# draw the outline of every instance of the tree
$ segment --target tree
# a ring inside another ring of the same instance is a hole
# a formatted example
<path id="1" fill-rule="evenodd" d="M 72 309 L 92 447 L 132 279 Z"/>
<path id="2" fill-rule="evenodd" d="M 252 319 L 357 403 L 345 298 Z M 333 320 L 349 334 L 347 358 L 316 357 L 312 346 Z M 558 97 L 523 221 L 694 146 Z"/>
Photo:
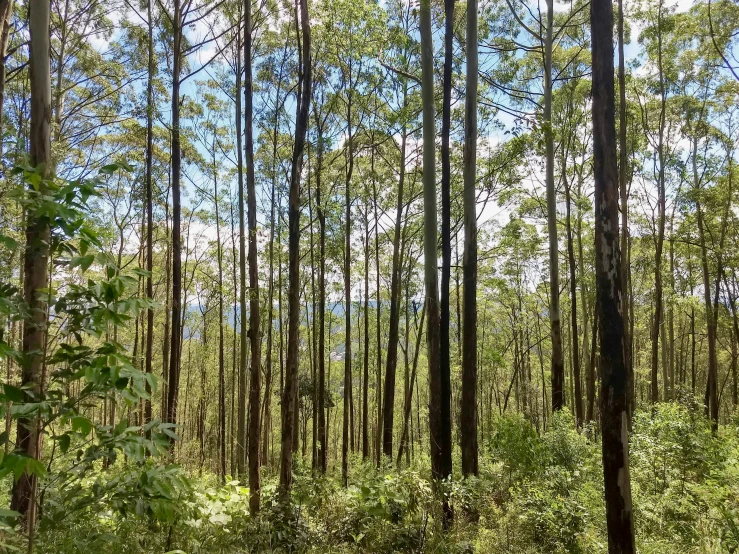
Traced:
<path id="1" fill-rule="evenodd" d="M 634 553 L 635 547 L 629 469 L 629 409 L 627 399 L 627 372 L 624 357 L 624 323 L 622 303 L 618 219 L 619 182 L 617 168 L 613 50 L 613 24 L 612 3 L 606 0 L 592 0 L 591 5 L 593 149 L 594 156 L 595 203 L 595 261 L 597 306 L 600 332 L 600 404 L 602 427 L 602 450 L 609 554 Z"/>
<path id="2" fill-rule="evenodd" d="M 299 253 L 300 181 L 311 96 L 312 76 L 310 27 L 307 0 L 298 0 L 296 8 L 296 28 L 299 24 L 302 41 L 299 48 L 297 103 L 297 112 L 290 178 L 289 217 L 289 263 L 288 316 L 288 347 L 283 398 L 281 455 L 280 464 L 280 485 L 284 494 L 288 497 L 292 482 L 292 464 L 293 442 L 296 431 L 294 427 L 294 415 L 296 408 L 298 369 L 298 337 L 300 312 L 299 301 Z"/>
<path id="3" fill-rule="evenodd" d="M 477 218 L 476 195 L 477 115 L 477 75 L 478 71 L 477 34 L 477 0 L 470 0 L 467 5 L 466 38 L 467 74 L 465 100 L 464 189 L 464 253 L 463 257 L 464 299 L 463 353 L 461 415 L 460 419 L 461 435 L 462 469 L 463 475 L 478 475 L 477 400 L 477 366 L 478 362 L 477 351 L 478 346 L 477 335 Z"/>
<path id="4" fill-rule="evenodd" d="M 42 291 L 48 284 L 48 265 L 50 234 L 50 223 L 47 217 L 28 217 L 26 229 L 26 246 L 23 259 L 24 269 L 23 295 L 30 315 L 23 327 L 22 350 L 25 358 L 22 366 L 21 385 L 40 395 L 44 387 L 44 346 L 46 338 L 47 306 Z M 33 5 L 29 11 L 30 51 L 29 60 L 30 101 L 30 162 L 37 170 L 41 179 L 41 190 L 47 186 L 44 181 L 53 178 L 50 135 L 51 125 L 51 89 L 49 47 L 49 3 L 41 2 Z M 34 527 L 37 514 L 37 476 L 24 471 L 13 486 L 11 508 L 21 514 L 29 530 Z M 26 456 L 38 460 L 41 455 L 41 427 L 36 418 L 23 418 L 18 421 L 17 432 L 17 446 Z"/>
<path id="5" fill-rule="evenodd" d="M 260 501 L 260 420 L 261 412 L 260 405 L 261 383 L 261 352 L 259 290 L 257 247 L 257 223 L 255 181 L 253 135 L 253 115 L 252 98 L 253 94 L 252 75 L 252 29 L 251 0 L 245 0 L 244 38 L 245 88 L 245 121 L 249 241 L 249 292 L 250 296 L 249 319 L 249 332 L 251 356 L 249 407 L 249 442 L 248 446 L 249 466 L 250 508 L 252 515 L 259 511 Z"/>

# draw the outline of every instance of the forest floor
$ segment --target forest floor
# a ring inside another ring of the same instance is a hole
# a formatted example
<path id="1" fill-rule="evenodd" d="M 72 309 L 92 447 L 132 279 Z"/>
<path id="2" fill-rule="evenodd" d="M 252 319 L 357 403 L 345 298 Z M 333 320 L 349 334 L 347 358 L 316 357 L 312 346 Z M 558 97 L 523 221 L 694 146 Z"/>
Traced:
<path id="1" fill-rule="evenodd" d="M 416 457 L 408 468 L 382 470 L 353 456 L 350 462 L 349 488 L 342 488 L 339 474 L 331 470 L 326 478 L 314 478 L 308 466 L 298 459 L 290 508 L 277 502 L 276 476 L 266 472 L 262 492 L 263 509 L 256 518 L 248 513 L 249 490 L 234 481 L 220 487 L 214 474 L 190 472 L 187 486 L 173 499 L 123 514 L 114 496 L 98 495 L 98 502 L 81 507 L 62 523 L 42 522 L 36 536 L 36 553 L 155 553 L 338 552 L 531 553 L 607 553 L 599 436 L 594 438 L 590 429 L 578 432 L 566 413 L 541 435 L 520 415 L 503 416 L 495 423 L 495 434 L 482 444 L 479 478 L 463 480 L 458 475 L 435 492 L 428 478 L 428 457 Z M 739 420 L 720 427 L 718 435 L 713 436 L 700 408 L 665 402 L 653 411 L 635 413 L 631 446 L 631 479 L 638 552 L 643 553 L 732 553 L 739 545 Z M 445 532 L 440 524 L 439 496 L 443 491 L 454 508 L 454 524 Z M 107 471 L 109 479 L 125 480 L 125 464 L 121 461 Z M 50 514 L 60 499 L 46 498 Z M 86 486 L 96 487 L 101 475 L 90 477 Z"/>

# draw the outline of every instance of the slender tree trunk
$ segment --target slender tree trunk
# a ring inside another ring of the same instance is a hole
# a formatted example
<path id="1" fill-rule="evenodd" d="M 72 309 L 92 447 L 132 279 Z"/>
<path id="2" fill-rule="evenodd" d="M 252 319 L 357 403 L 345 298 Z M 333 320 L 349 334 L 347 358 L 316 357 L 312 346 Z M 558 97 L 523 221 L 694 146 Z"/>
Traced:
<path id="1" fill-rule="evenodd" d="M 326 385 L 325 350 L 325 273 L 326 257 L 325 253 L 326 239 L 326 226 L 321 197 L 321 181 L 323 157 L 323 141 L 322 126 L 317 124 L 318 135 L 317 140 L 316 195 L 316 204 L 319 227 L 319 291 L 318 316 L 319 320 L 318 355 L 318 452 L 320 472 L 325 475 L 327 467 L 326 411 L 325 407 Z"/>
<path id="2" fill-rule="evenodd" d="M 382 428 L 383 455 L 392 457 L 392 450 L 394 419 L 395 388 L 396 376 L 400 310 L 401 234 L 404 199 L 404 191 L 406 172 L 407 128 L 404 124 L 401 134 L 400 162 L 396 209 L 396 217 L 394 231 L 392 268 L 390 292 L 390 307 L 386 369 L 385 373 L 383 417 L 381 422 L 378 418 L 378 434 Z M 407 83 L 403 84 L 403 107 L 407 107 Z M 378 399 L 378 407 L 382 403 Z"/>
<path id="3" fill-rule="evenodd" d="M 376 291 L 376 322 L 375 326 L 376 336 L 376 396 L 378 418 L 378 426 L 376 444 L 379 445 L 381 435 L 382 421 L 380 417 L 382 413 L 381 407 L 382 403 L 382 349 L 381 332 L 382 304 L 380 281 L 380 261 L 379 254 L 380 250 L 379 239 L 379 225 L 378 194 L 377 185 L 374 168 L 374 151 L 373 149 L 372 168 L 372 184 L 375 227 L 374 231 L 376 279 L 375 283 Z M 380 461 L 379 450 L 377 447 L 377 460 Z M 402 251 L 400 258 L 400 265 L 402 268 Z M 374 142 L 374 133 L 372 141 Z"/>
<path id="4" fill-rule="evenodd" d="M 369 239 L 370 241 L 368 208 L 365 201 L 365 210 L 364 214 L 365 220 L 364 255 L 364 340 L 363 367 L 362 394 L 362 456 L 365 461 L 369 456 L 368 387 L 369 389 Z M 374 165 L 374 147 L 372 153 L 372 165 Z M 365 190 L 365 198 L 369 197 L 367 189 Z"/>
<path id="5" fill-rule="evenodd" d="M 396 465 L 400 466 L 403 450 L 408 448 L 407 440 L 408 432 L 409 422 L 413 423 L 410 414 L 412 406 L 413 392 L 413 386 L 416 381 L 417 375 L 417 365 L 423 331 L 423 326 L 427 304 L 423 305 L 420 321 L 417 328 L 417 332 L 413 364 L 409 381 L 409 386 L 406 393 L 403 422 L 400 444 L 396 461 Z"/>
<path id="6" fill-rule="evenodd" d="M 613 22 L 612 5 L 609 0 L 593 0 L 591 4 L 593 145 L 595 193 L 595 262 L 597 307 L 600 331 L 600 406 L 602 425 L 602 447 L 609 554 L 634 553 L 635 549 L 628 456 L 629 412 L 627 401 L 627 373 L 624 358 L 624 321 L 621 302 L 621 280 L 618 223 L 618 183 L 615 118 L 615 101 L 613 55 Z"/>
<path id="7" fill-rule="evenodd" d="M 345 205 L 344 270 L 345 304 L 344 308 L 345 322 L 344 384 L 343 423 L 342 448 L 342 481 L 345 487 L 348 483 L 348 456 L 350 433 L 350 409 L 352 405 L 352 359 L 351 320 L 351 190 L 351 182 L 354 160 L 352 126 L 352 98 L 350 92 L 347 104 L 347 166 L 345 178 Z"/>
<path id="8" fill-rule="evenodd" d="M 708 351 L 707 398 L 706 411 L 711 419 L 714 432 L 717 428 L 719 408 L 718 403 L 716 338 L 716 322 L 713 316 L 710 276 L 708 264 L 708 253 L 705 239 L 704 218 L 702 207 L 700 201 L 696 201 L 696 206 L 698 217 L 698 227 L 702 269 L 707 331 Z"/>
<path id="9" fill-rule="evenodd" d="M 218 275 L 218 307 L 219 315 L 218 319 L 219 335 L 218 378 L 219 387 L 218 392 L 218 427 L 219 459 L 219 469 L 221 484 L 225 484 L 226 472 L 226 433 L 225 368 L 224 339 L 224 317 L 223 294 L 223 252 L 221 239 L 218 182 L 218 169 L 214 156 L 213 164 L 214 188 L 214 197 L 216 228 Z M 214 143 L 213 152 L 217 151 Z"/>
<path id="10" fill-rule="evenodd" d="M 177 405 L 179 390 L 182 318 L 181 303 L 182 299 L 181 220 L 181 155 L 179 119 L 180 115 L 180 79 L 182 56 L 182 20 L 180 0 L 174 0 L 173 27 L 173 56 L 171 118 L 171 138 L 172 212 L 172 293 L 171 330 L 167 408 L 167 423 L 177 424 Z M 174 439 L 170 439 L 170 450 L 174 453 Z"/>
<path id="11" fill-rule="evenodd" d="M 552 355 L 551 364 L 552 394 L 552 410 L 557 411 L 565 406 L 565 375 L 561 331 L 559 292 L 559 269 L 556 206 L 556 195 L 554 177 L 554 140 L 551 115 L 552 111 L 552 64 L 554 0 L 547 0 L 547 14 L 546 33 L 544 49 L 545 53 L 544 74 L 544 107 L 543 112 L 546 155 L 546 186 L 547 218 L 549 238 L 549 259 L 550 301 L 549 310 L 551 330 Z"/>
<path id="12" fill-rule="evenodd" d="M 574 249 L 574 240 L 571 219 L 571 186 L 569 182 L 565 182 L 566 206 L 566 228 L 567 238 L 568 264 L 570 276 L 569 282 L 570 290 L 571 312 L 571 319 L 572 363 L 574 387 L 574 403 L 577 426 L 581 427 L 583 423 L 583 410 L 581 384 L 581 373 L 579 343 L 577 299 L 577 284 L 576 265 Z M 562 177 L 566 180 L 566 175 Z"/>
<path id="13" fill-rule="evenodd" d="M 654 312 L 652 327 L 651 374 L 651 400 L 654 404 L 659 401 L 658 380 L 659 349 L 660 331 L 663 315 L 662 255 L 665 231 L 665 212 L 666 208 L 664 138 L 666 102 L 662 55 L 662 14 L 663 6 L 660 0 L 657 25 L 658 43 L 658 64 L 661 105 L 659 120 L 658 143 L 658 157 L 659 169 L 657 182 L 658 188 L 658 223 L 654 261 L 655 289 Z M 663 394 L 665 401 L 668 395 Z"/>
<path id="14" fill-rule="evenodd" d="M 261 461 L 263 465 L 267 465 L 268 455 L 269 434 L 271 427 L 271 404 L 272 392 L 274 308 L 274 254 L 275 232 L 275 211 L 277 191 L 277 177 L 278 165 L 277 158 L 279 131 L 280 97 L 284 65 L 284 56 L 281 63 L 275 100 L 275 108 L 272 137 L 272 166 L 270 204 L 270 227 L 269 250 L 268 314 L 267 330 L 266 363 L 264 399 L 263 435 L 262 442 L 262 457 Z"/>
<path id="15" fill-rule="evenodd" d="M 465 134 L 463 180 L 464 230 L 463 276 L 464 282 L 462 366 L 462 392 L 460 421 L 461 439 L 462 472 L 464 476 L 478 474 L 477 398 L 477 242 L 476 185 L 477 113 L 478 60 L 477 43 L 477 0 L 469 0 L 467 8 L 466 35 L 466 59 L 467 67 L 465 109 Z"/>
<path id="16" fill-rule="evenodd" d="M 630 427 L 634 408 L 634 379 L 633 362 L 631 354 L 631 347 L 633 339 L 630 329 L 630 312 L 631 298 L 628 292 L 628 284 L 631 278 L 630 262 L 628 215 L 628 201 L 627 178 L 628 173 L 627 128 L 627 112 L 624 47 L 624 19 L 623 0 L 618 0 L 618 20 L 617 24 L 618 42 L 619 129 L 619 184 L 621 219 L 620 237 L 621 241 L 620 246 L 622 258 L 622 277 L 621 275 L 624 322 L 624 334 L 625 362 L 627 374 L 627 405 L 629 412 L 629 425 Z"/>
<path id="17" fill-rule="evenodd" d="M 239 48 L 241 35 L 237 41 L 236 100 L 236 134 L 238 187 L 239 248 L 239 355 L 237 405 L 237 429 L 236 433 L 237 457 L 237 472 L 240 479 L 248 472 L 246 468 L 247 458 L 247 423 L 246 409 L 247 395 L 246 391 L 247 369 L 247 347 L 248 331 L 246 323 L 246 280 L 247 270 L 245 206 L 244 173 L 242 138 L 242 105 L 241 101 L 242 79 L 242 55 Z M 245 29 L 244 40 L 244 45 L 248 40 L 245 35 L 250 33 Z M 246 89 L 243 97 L 246 101 Z"/>
<path id="18" fill-rule="evenodd" d="M 249 399 L 248 443 L 249 468 L 250 510 L 252 515 L 259 511 L 260 505 L 260 446 L 261 410 L 260 405 L 261 383 L 261 350 L 258 264 L 257 249 L 257 225 L 253 133 L 253 115 L 252 98 L 253 94 L 252 75 L 252 27 L 251 0 L 244 0 L 245 17 L 244 24 L 245 104 L 245 127 L 249 245 L 249 293 L 250 297 L 249 318 L 249 331 L 251 359 Z"/>
<path id="19" fill-rule="evenodd" d="M 440 377 L 440 435 L 440 470 L 443 478 L 451 477 L 452 471 L 451 406 L 450 330 L 450 305 L 451 247 L 451 165 L 450 152 L 451 104 L 453 49 L 453 32 L 454 0 L 444 0 L 445 14 L 445 55 L 443 75 L 443 88 L 441 146 L 441 156 L 442 170 L 441 187 L 442 205 L 441 232 L 442 260 L 441 287 L 439 371 Z M 444 525 L 449 526 L 453 516 L 450 505 L 444 503 Z"/>
<path id="20" fill-rule="evenodd" d="M 48 286 L 48 267 L 50 235 L 50 223 L 47 217 L 29 212 L 26 216 L 26 246 L 24 254 L 24 298 L 30 314 L 24 323 L 22 349 L 24 356 L 21 371 L 21 386 L 41 396 L 44 386 L 44 358 L 42 353 L 45 349 L 47 306 L 38 292 Z M 30 111 L 30 164 L 38 168 L 44 178 L 52 178 L 50 134 L 51 122 L 51 91 L 49 47 L 50 39 L 49 27 L 50 15 L 49 2 L 35 2 L 29 8 L 30 47 L 29 51 Z M 31 536 L 35 525 L 36 513 L 37 480 L 35 475 L 25 472 L 14 483 L 10 508 L 20 513 Z M 16 448 L 28 457 L 38 459 L 41 455 L 41 437 L 42 429 L 37 419 L 19 418 L 17 424 L 17 435 Z"/>
<path id="21" fill-rule="evenodd" d="M 442 389 L 440 367 L 440 333 L 439 298 L 437 267 L 437 218 L 435 164 L 435 124 L 433 68 L 433 42 L 431 26 L 431 11 L 430 0 L 421 0 L 419 15 L 420 20 L 423 112 L 423 177 L 424 199 L 424 275 L 427 312 L 427 352 L 429 383 L 429 432 L 431 456 L 431 470 L 433 479 L 437 481 L 446 477 L 444 471 L 441 406 Z"/>
<path id="22" fill-rule="evenodd" d="M 298 382 L 299 296 L 300 182 L 311 95 L 312 75 L 310 28 L 307 0 L 296 0 L 296 20 L 299 13 L 302 42 L 300 47 L 298 101 L 290 184 L 289 213 L 289 282 L 288 305 L 288 340 L 287 365 L 285 375 L 285 389 L 283 397 L 282 436 L 280 468 L 280 484 L 283 494 L 288 499 L 292 481 L 292 458 L 294 434 L 294 413 L 297 408 L 296 401 Z"/>
<path id="23" fill-rule="evenodd" d="M 154 59 L 154 24 L 152 10 L 152 0 L 147 0 L 148 49 L 147 96 L 147 122 L 145 174 L 146 202 L 146 268 L 148 272 L 146 279 L 146 296 L 152 301 L 154 296 L 153 287 L 153 186 L 152 182 L 153 164 L 153 130 L 154 108 L 153 83 L 156 67 Z M 148 306 L 147 314 L 145 370 L 148 375 L 152 375 L 154 324 L 154 311 L 153 306 Z M 148 424 L 152 419 L 151 397 L 147 397 L 144 401 L 144 424 Z M 146 389 L 147 393 L 151 394 L 151 388 L 147 380 Z M 148 430 L 145 435 L 150 438 L 151 434 Z M 0 104 L 0 114 L 3 109 Z"/>

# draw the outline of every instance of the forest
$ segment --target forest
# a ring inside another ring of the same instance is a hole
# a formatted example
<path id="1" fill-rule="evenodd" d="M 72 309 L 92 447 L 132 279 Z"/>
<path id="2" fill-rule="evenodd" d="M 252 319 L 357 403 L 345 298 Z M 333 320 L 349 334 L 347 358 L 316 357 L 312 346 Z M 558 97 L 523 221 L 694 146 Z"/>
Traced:
<path id="1" fill-rule="evenodd" d="M 739 146 L 739 2 L 728 0 L 0 0 L 0 552 L 53 553 L 576 553 L 711 554 L 739 552 L 739 183 L 734 184 Z"/>

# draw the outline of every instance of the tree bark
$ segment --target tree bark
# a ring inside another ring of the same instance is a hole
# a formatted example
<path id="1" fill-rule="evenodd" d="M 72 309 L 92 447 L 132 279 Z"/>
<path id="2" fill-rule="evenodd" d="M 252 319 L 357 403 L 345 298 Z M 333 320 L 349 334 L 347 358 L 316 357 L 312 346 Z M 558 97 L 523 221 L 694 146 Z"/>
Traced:
<path id="1" fill-rule="evenodd" d="M 147 86 L 146 92 L 147 104 L 146 165 L 145 174 L 146 202 L 146 268 L 148 272 L 146 279 L 146 297 L 153 301 L 154 294 L 153 289 L 153 187 L 152 183 L 153 163 L 153 130 L 154 108 L 153 82 L 156 69 L 154 58 L 154 24 L 152 10 L 152 0 L 147 0 L 148 47 Z M 147 374 L 152 375 L 154 323 L 154 306 L 148 306 L 147 313 L 145 369 Z M 152 419 L 151 397 L 147 397 L 144 402 L 144 425 L 148 424 Z M 147 393 L 151 394 L 151 388 L 147 381 L 146 388 Z M 145 435 L 150 438 L 151 434 L 148 430 Z"/>
<path id="2" fill-rule="evenodd" d="M 427 312 L 427 352 L 429 383 L 429 430 L 432 478 L 437 481 L 446 477 L 444 471 L 441 406 L 442 389 L 440 367 L 440 331 L 439 298 L 437 267 L 437 219 L 435 165 L 435 124 L 433 68 L 433 42 L 431 26 L 431 11 L 430 0 L 421 0 L 419 13 L 421 42 L 423 135 L 424 240 L 424 275 Z"/>
<path id="3" fill-rule="evenodd" d="M 250 511 L 253 515 L 259 511 L 260 505 L 260 446 L 261 410 L 260 405 L 261 383 L 261 350 L 259 290 L 257 243 L 257 224 L 253 134 L 253 107 L 252 98 L 253 94 L 252 73 L 252 27 L 251 0 L 244 0 L 245 15 L 244 24 L 245 102 L 245 128 L 249 246 L 248 256 L 249 260 L 249 294 L 250 298 L 249 317 L 249 332 L 251 357 L 249 399 L 248 444 L 248 463 L 250 498 Z"/>
<path id="4" fill-rule="evenodd" d="M 628 453 L 629 415 L 627 400 L 627 373 L 624 358 L 624 322 L 621 300 L 621 280 L 618 223 L 618 179 L 616 145 L 614 71 L 613 62 L 613 22 L 612 5 L 609 0 L 593 0 L 591 4 L 593 141 L 595 196 L 595 262 L 597 307 L 600 331 L 600 406 L 602 426 L 602 447 L 609 554 L 634 553 L 635 549 Z"/>
<path id="5" fill-rule="evenodd" d="M 401 231 L 404 201 L 404 190 L 406 170 L 407 127 L 404 123 L 401 133 L 400 163 L 396 209 L 396 216 L 393 241 L 393 253 L 391 273 L 390 306 L 387 357 L 385 374 L 383 415 L 382 422 L 382 434 L 383 454 L 388 457 L 392 457 L 392 451 L 394 420 L 395 387 L 399 333 L 400 306 L 400 280 L 401 274 L 400 254 Z M 403 84 L 403 107 L 407 107 L 407 82 Z"/>
<path id="6" fill-rule="evenodd" d="M 24 322 L 22 350 L 24 355 L 21 371 L 21 386 L 41 396 L 44 386 L 44 359 L 43 355 L 46 336 L 47 305 L 40 296 L 39 290 L 48 287 L 48 268 L 50 233 L 50 222 L 47 217 L 30 213 L 26 215 L 26 245 L 24 253 L 24 298 L 30 314 Z M 29 57 L 30 105 L 30 164 L 37 168 L 43 178 L 52 178 L 50 133 L 51 123 L 51 88 L 49 51 L 50 35 L 49 31 L 50 11 L 48 2 L 34 2 L 29 9 L 30 52 Z M 14 484 L 12 492 L 11 509 L 20 513 L 30 534 L 35 525 L 36 509 L 37 480 L 35 475 L 24 472 Z M 17 424 L 17 434 L 16 449 L 31 458 L 40 459 L 42 429 L 37 419 L 19 418 Z"/>
<path id="7" fill-rule="evenodd" d="M 171 117 L 171 156 L 172 208 L 172 285 L 171 330 L 168 384 L 167 413 L 166 421 L 171 424 L 177 424 L 177 404 L 179 391 L 182 312 L 181 308 L 182 290 L 181 231 L 181 153 L 179 121 L 180 117 L 180 78 L 182 58 L 182 20 L 180 0 L 174 0 L 173 27 L 173 55 Z M 174 439 L 170 437 L 170 451 L 174 452 Z"/>
<path id="8" fill-rule="evenodd" d="M 288 347 L 285 377 L 285 390 L 283 396 L 282 435 L 280 470 L 280 486 L 284 497 L 288 499 L 292 481 L 292 458 L 294 433 L 294 416 L 298 384 L 298 341 L 300 309 L 299 302 L 299 249 L 300 229 L 299 225 L 300 209 L 300 180 L 311 96 L 312 75 L 310 27 L 307 0 L 296 0 L 296 20 L 299 13 L 302 42 L 300 48 L 298 97 L 294 147 L 292 157 L 289 205 L 289 281 L 288 304 Z"/>
<path id="9" fill-rule="evenodd" d="M 463 180 L 464 185 L 463 200 L 464 211 L 463 296 L 463 327 L 462 392 L 460 417 L 462 472 L 464 476 L 478 474 L 477 399 L 477 246 L 476 185 L 477 113 L 478 61 L 477 40 L 477 0 L 469 0 L 467 7 L 466 36 L 466 58 L 467 68 L 465 106 L 465 134 Z"/>
<path id="10" fill-rule="evenodd" d="M 550 300 L 549 311 L 551 331 L 552 356 L 551 361 L 552 396 L 552 410 L 557 411 L 565 406 L 565 373 L 562 343 L 559 294 L 559 269 L 556 206 L 556 195 L 554 177 L 554 139 L 552 127 L 552 63 L 554 0 L 547 0 L 547 15 L 546 34 L 544 48 L 545 53 L 544 74 L 544 107 L 543 111 L 546 158 L 546 191 L 547 219 L 549 239 Z"/>
<path id="11" fill-rule="evenodd" d="M 566 224 L 569 276 L 569 280 L 571 307 L 571 325 L 572 357 L 573 378 L 574 384 L 574 404 L 577 427 L 581 427 L 583 423 L 583 403 L 581 387 L 581 370 L 579 344 L 577 299 L 577 277 L 575 256 L 574 249 L 574 240 L 571 219 L 571 187 L 565 176 L 562 177 L 565 179 L 566 209 Z"/>
<path id="12" fill-rule="evenodd" d="M 664 138 L 666 103 L 666 95 L 664 79 L 662 53 L 662 1 L 660 0 L 657 25 L 658 43 L 658 65 L 660 89 L 660 102 L 661 107 L 659 120 L 658 141 L 658 157 L 659 167 L 657 183 L 658 189 L 658 225 L 654 260 L 655 268 L 655 300 L 653 321 L 651 332 L 652 336 L 651 365 L 651 400 L 654 404 L 659 401 L 658 380 L 659 349 L 660 331 L 663 315 L 662 255 L 665 231 L 665 212 L 666 208 Z M 663 396 L 667 401 L 667 392 L 666 387 Z M 668 384 L 663 383 L 663 388 Z"/>

